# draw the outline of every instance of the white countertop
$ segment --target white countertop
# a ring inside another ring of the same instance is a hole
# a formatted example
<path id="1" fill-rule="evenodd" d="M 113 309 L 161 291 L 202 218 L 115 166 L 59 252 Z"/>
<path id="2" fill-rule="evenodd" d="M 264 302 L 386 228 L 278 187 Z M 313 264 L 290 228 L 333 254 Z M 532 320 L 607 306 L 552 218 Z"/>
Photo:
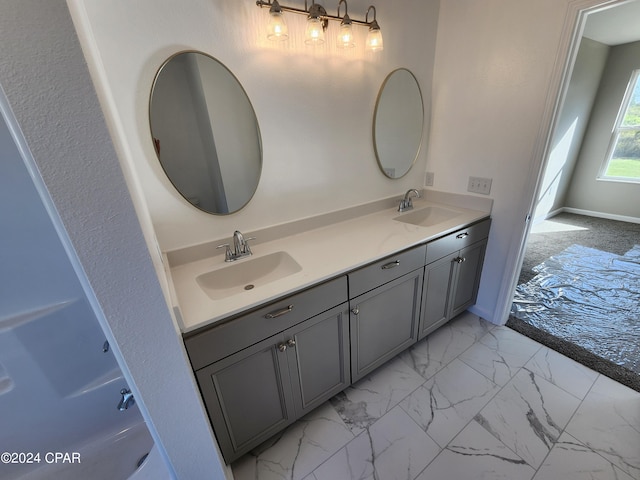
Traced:
<path id="1" fill-rule="evenodd" d="M 420 199 L 414 199 L 414 211 L 429 206 L 441 206 L 459 213 L 456 217 L 429 227 L 417 226 L 394 220 L 400 214 L 396 208 L 387 208 L 355 218 L 341 221 L 262 243 L 252 245 L 253 256 L 235 261 L 240 262 L 281 251 L 288 253 L 302 268 L 299 272 L 223 299 L 212 300 L 197 283 L 196 278 L 201 274 L 229 267 L 222 254 L 175 265 L 169 269 L 173 290 L 174 304 L 180 311 L 179 320 L 183 334 L 190 332 L 228 317 L 343 274 L 387 256 L 455 231 L 490 215 L 488 210 L 477 210 Z"/>

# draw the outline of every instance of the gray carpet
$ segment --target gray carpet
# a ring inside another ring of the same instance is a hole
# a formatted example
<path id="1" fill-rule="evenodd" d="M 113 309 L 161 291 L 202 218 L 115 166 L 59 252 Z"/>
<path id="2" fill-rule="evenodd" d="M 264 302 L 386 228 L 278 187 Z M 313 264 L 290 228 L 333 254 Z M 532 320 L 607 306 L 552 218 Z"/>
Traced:
<path id="1" fill-rule="evenodd" d="M 605 251 L 619 255 L 623 255 L 636 244 L 640 244 L 640 224 L 631 223 L 566 213 L 562 213 L 538 225 L 534 226 L 528 240 L 522 269 L 518 283 L 525 283 L 535 276 L 533 268 L 548 258 L 561 252 L 571 245 L 576 244 Z M 547 231 L 555 226 L 557 227 L 556 231 Z"/>
<path id="2" fill-rule="evenodd" d="M 618 255 L 623 255 L 640 242 L 640 224 L 636 224 L 563 213 L 534 227 L 529 239 L 519 284 L 528 283 L 536 274 L 532 269 L 552 256 L 559 254 L 572 244 L 576 244 L 598 249 Z M 565 355 L 640 392 L 640 375 L 592 352 L 588 349 L 572 343 L 548 332 L 554 330 L 553 326 L 548 327 L 549 331 L 535 327 L 525 321 L 511 316 L 506 325 Z M 553 315 L 550 315 L 549 322 L 555 322 Z M 620 345 L 621 350 L 625 349 L 624 345 Z"/>

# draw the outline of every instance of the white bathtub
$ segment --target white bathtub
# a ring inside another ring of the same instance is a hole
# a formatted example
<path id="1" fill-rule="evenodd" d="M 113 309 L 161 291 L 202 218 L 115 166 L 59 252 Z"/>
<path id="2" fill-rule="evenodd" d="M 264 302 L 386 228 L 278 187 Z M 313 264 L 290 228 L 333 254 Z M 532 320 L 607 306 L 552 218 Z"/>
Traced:
<path id="1" fill-rule="evenodd" d="M 128 386 L 112 351 L 107 344 L 95 310 L 88 295 L 91 291 L 82 271 L 75 268 L 70 256 L 72 249 L 65 235 L 48 195 L 39 180 L 35 184 L 32 174 L 37 177 L 37 170 L 29 156 L 23 159 L 4 120 L 9 110 L 0 94 L 0 212 L 2 265 L 0 269 L 0 452 L 0 478 L 4 480 L 25 479 L 92 479 L 126 480 L 135 473 L 140 459 L 153 449 L 153 441 L 136 405 L 119 412 L 120 391 Z M 64 453 L 81 463 L 65 463 Z M 154 478 L 163 480 L 163 473 L 158 473 Z M 56 453 L 63 454 L 57 462 Z"/>
<path id="2" fill-rule="evenodd" d="M 32 464 L 0 464 L 0 478 L 8 480 L 125 480 L 129 478 L 163 480 L 170 477 L 136 404 L 123 411 L 117 410 L 121 389 L 128 387 L 110 350 L 103 351 L 104 336 L 95 322 L 85 301 L 81 298 L 57 303 L 11 316 L 0 316 L 0 413 L 0 452 L 40 454 Z M 62 457 L 56 462 L 55 453 L 70 455 L 68 460 Z"/>
<path id="3" fill-rule="evenodd" d="M 140 423 L 110 437 L 96 440 L 89 444 L 78 447 L 71 453 L 77 453 L 81 463 L 40 464 L 37 468 L 26 474 L 19 477 L 20 480 L 49 480 L 53 478 L 61 480 L 170 480 L 171 477 L 144 423 Z"/>

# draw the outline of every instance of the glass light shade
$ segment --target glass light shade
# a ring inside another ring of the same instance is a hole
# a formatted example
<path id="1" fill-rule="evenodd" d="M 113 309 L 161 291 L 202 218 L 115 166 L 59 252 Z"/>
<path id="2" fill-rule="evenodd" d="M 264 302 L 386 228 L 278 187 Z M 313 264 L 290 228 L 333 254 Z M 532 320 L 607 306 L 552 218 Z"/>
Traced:
<path id="1" fill-rule="evenodd" d="M 339 28 L 339 32 L 337 38 L 337 46 L 340 48 L 351 48 L 355 46 L 353 31 L 351 21 L 347 22 L 343 21 Z"/>
<path id="2" fill-rule="evenodd" d="M 367 50 L 372 51 L 379 51 L 383 50 L 383 40 L 380 28 L 370 28 L 367 37 L 366 42 L 366 46 Z"/>
<path id="3" fill-rule="evenodd" d="M 310 45 L 320 45 L 324 43 L 324 33 L 322 21 L 317 17 L 312 17 L 310 16 L 307 21 L 307 25 L 305 35 L 305 44 Z"/>
<path id="4" fill-rule="evenodd" d="M 286 40 L 288 37 L 288 28 L 284 18 L 282 12 L 270 12 L 270 17 L 269 22 L 267 28 L 267 38 L 272 41 Z"/>

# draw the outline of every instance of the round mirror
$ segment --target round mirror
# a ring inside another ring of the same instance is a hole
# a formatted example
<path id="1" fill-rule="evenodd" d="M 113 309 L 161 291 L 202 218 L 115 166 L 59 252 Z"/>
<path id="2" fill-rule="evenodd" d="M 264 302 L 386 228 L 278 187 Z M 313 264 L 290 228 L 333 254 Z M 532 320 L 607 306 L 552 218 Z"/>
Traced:
<path id="1" fill-rule="evenodd" d="M 410 170 L 416 159 L 421 145 L 423 133 L 424 111 L 422 95 L 416 78 L 408 69 L 400 68 L 390 73 L 383 83 L 378 96 L 374 113 L 373 132 L 374 147 L 378 163 L 383 173 L 390 178 L 399 178 L 403 176 Z"/>
<path id="2" fill-rule="evenodd" d="M 176 53 L 162 65 L 156 75 L 151 92 L 149 112 L 153 145 L 163 170 L 180 194 L 195 207 L 212 214 L 230 214 L 243 208 L 253 196 L 257 187 L 262 167 L 262 153 L 260 133 L 254 110 L 243 88 L 233 74 L 220 62 L 205 54 L 193 51 Z"/>

